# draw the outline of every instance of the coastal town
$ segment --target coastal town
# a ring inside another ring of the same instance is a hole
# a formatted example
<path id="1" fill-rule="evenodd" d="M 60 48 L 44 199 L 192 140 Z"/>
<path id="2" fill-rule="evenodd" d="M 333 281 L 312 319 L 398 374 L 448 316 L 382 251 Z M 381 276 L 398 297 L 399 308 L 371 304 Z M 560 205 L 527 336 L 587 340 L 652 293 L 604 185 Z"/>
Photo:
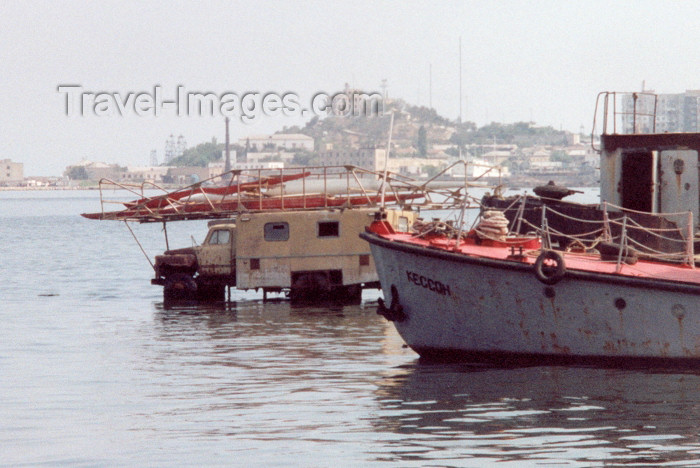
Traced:
<path id="1" fill-rule="evenodd" d="M 523 122 L 512 124 L 495 123 L 479 128 L 473 123 L 452 121 L 425 107 L 413 106 L 397 98 L 384 103 L 395 116 L 389 158 L 386 157 L 389 120 L 386 109 L 385 116 L 312 118 L 304 127 L 285 128 L 277 133 L 263 135 L 249 134 L 232 141 L 229 149 L 230 169 L 277 169 L 287 167 L 352 165 L 374 171 L 384 170 L 385 163 L 388 171 L 419 179 L 431 178 L 457 160 L 469 161 L 467 178 L 483 177 L 492 181 L 521 185 L 554 178 L 579 186 L 596 185 L 598 157 L 591 147 L 589 136 Z M 2 161 L 4 171 L 0 175 L 0 187 L 35 189 L 87 189 L 96 187 L 102 178 L 119 183 L 150 183 L 167 186 L 191 184 L 220 175 L 225 169 L 226 144 L 216 139 L 187 148 L 185 136 L 169 135 L 161 150 L 154 149 L 143 160 L 148 163 L 141 166 L 124 165 L 118 161 L 104 161 L 86 157 L 68 166 L 60 176 L 32 176 L 21 162 L 9 159 Z M 448 173 L 442 177 L 464 178 L 465 173 Z M 223 122 L 218 133 L 223 134 Z"/>
<path id="2" fill-rule="evenodd" d="M 442 178 L 482 178 L 492 183 L 529 187 L 555 180 L 559 183 L 578 187 L 597 186 L 600 177 L 598 153 L 593 149 L 596 142 L 582 128 L 577 132 L 537 126 L 534 122 L 496 123 L 478 127 L 472 122 L 445 119 L 430 108 L 411 105 L 401 99 L 385 99 L 383 116 L 335 117 L 313 118 L 303 127 L 286 127 L 274 134 L 248 134 L 231 143 L 229 149 L 230 169 L 276 169 L 288 167 L 352 165 L 373 171 L 388 171 L 418 179 L 431 178 L 459 159 L 468 161 L 468 173 L 448 172 Z M 33 176 L 20 160 L 6 159 L 0 160 L 0 188 L 51 189 L 94 189 L 102 178 L 121 183 L 150 183 L 162 186 L 183 186 L 216 177 L 226 169 L 225 144 L 217 139 L 189 147 L 184 136 L 169 135 L 161 152 L 154 148 L 140 166 L 124 165 L 117 161 L 108 162 L 85 157 L 68 166 L 60 176 Z M 692 131 L 697 128 L 700 112 L 700 91 L 689 90 L 684 93 L 658 95 L 656 132 Z M 389 157 L 385 158 L 389 126 L 388 112 L 393 113 L 395 120 Z M 623 121 L 626 132 L 633 125 L 644 131 L 644 122 Z M 644 103 L 623 102 L 624 109 Z M 345 87 L 349 96 L 358 92 Z"/>

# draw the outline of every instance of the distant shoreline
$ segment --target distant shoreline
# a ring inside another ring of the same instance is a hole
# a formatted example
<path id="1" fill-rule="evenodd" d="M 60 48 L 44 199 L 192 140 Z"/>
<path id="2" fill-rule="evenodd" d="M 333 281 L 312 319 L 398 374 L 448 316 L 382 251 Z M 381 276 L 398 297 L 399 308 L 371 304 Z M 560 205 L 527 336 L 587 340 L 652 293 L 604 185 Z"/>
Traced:
<path id="1" fill-rule="evenodd" d="M 66 191 L 89 190 L 99 190 L 99 187 L 0 187 L 0 191 Z"/>
<path id="2" fill-rule="evenodd" d="M 518 175 L 516 176 L 505 177 L 501 180 L 501 184 L 504 188 L 511 187 L 533 187 L 547 184 L 550 180 L 554 180 L 557 185 L 582 188 L 592 188 L 599 187 L 599 181 L 590 176 L 553 175 L 529 176 Z M 47 187 L 43 186 L 39 187 L 0 187 L 0 192 L 9 191 L 96 191 L 100 190 L 99 185 L 93 186 L 53 186 Z M 178 190 L 186 187 L 176 185 L 165 185 L 160 189 L 165 190 Z M 491 184 L 498 185 L 498 181 L 491 181 Z M 154 187 L 153 190 L 159 190 Z"/>

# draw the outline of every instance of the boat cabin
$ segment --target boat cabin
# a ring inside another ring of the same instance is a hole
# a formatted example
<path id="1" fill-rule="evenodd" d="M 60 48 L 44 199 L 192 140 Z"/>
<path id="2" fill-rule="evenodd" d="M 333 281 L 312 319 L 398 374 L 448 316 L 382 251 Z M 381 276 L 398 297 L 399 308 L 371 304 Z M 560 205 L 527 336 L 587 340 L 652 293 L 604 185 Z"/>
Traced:
<path id="1" fill-rule="evenodd" d="M 669 213 L 669 221 L 687 225 L 687 217 L 672 213 L 692 212 L 693 228 L 697 231 L 700 200 L 698 155 L 700 151 L 700 133 L 671 133 L 663 134 L 601 135 L 601 200 L 629 210 L 654 213 Z"/>
<path id="2" fill-rule="evenodd" d="M 628 93 L 602 92 L 597 98 L 593 126 L 594 134 L 597 119 L 602 116 L 602 128 L 599 147 L 593 146 L 600 154 L 600 201 L 613 205 L 609 209 L 614 210 L 618 207 L 639 212 L 661 214 L 680 228 L 687 236 L 690 221 L 694 232 L 699 228 L 700 178 L 699 174 L 700 132 L 678 133 L 658 133 L 656 127 L 658 100 L 655 94 L 646 92 Z M 692 222 L 687 214 L 692 212 Z"/>

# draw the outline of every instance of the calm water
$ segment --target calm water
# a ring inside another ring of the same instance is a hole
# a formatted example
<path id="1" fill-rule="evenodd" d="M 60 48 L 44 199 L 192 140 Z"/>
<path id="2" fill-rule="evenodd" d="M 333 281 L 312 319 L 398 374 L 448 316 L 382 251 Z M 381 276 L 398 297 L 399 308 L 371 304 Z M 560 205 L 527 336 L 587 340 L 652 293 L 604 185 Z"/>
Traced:
<path id="1" fill-rule="evenodd" d="M 375 314 L 377 294 L 366 294 L 361 306 L 292 308 L 287 302 L 263 303 L 259 295 L 239 293 L 229 307 L 163 309 L 160 288 L 149 284 L 151 268 L 123 224 L 83 220 L 77 213 L 100 210 L 96 192 L 0 192 L 1 287 L 0 292 L 0 465 L 245 466 L 482 466 L 565 465 L 569 466 L 620 465 L 700 464 L 700 372 L 567 367 L 495 368 L 421 363 L 402 343 L 392 326 Z M 171 247 L 191 245 L 191 234 L 200 242 L 206 230 L 203 223 L 170 224 Z M 151 257 L 164 248 L 160 225 L 133 226 Z"/>

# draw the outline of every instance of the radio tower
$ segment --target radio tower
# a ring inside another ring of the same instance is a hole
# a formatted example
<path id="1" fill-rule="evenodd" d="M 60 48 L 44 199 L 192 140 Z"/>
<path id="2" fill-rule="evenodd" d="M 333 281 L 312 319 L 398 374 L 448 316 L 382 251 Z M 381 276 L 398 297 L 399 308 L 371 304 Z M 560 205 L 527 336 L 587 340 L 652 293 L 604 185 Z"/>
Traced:
<path id="1" fill-rule="evenodd" d="M 175 140 L 172 133 L 166 141 L 165 146 L 164 161 L 167 165 L 174 159 L 175 155 Z"/>
<path id="2" fill-rule="evenodd" d="M 175 157 L 183 156 L 182 155 L 187 148 L 187 144 L 185 139 L 183 135 L 180 135 L 177 140 L 177 142 L 175 150 Z"/>
<path id="3" fill-rule="evenodd" d="M 158 165 L 157 149 L 152 149 L 150 155 L 150 166 L 153 167 Z"/>

